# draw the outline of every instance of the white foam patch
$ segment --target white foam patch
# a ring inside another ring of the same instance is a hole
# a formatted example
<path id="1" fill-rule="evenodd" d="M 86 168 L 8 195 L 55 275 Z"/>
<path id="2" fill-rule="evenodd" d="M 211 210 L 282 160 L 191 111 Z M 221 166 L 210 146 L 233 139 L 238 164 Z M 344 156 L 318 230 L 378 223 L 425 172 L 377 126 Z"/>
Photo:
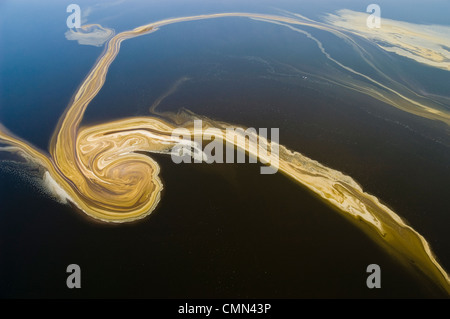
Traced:
<path id="1" fill-rule="evenodd" d="M 48 171 L 44 172 L 43 181 L 45 187 L 57 201 L 63 204 L 68 204 L 68 201 L 74 203 L 74 202 L 68 193 L 54 180 Z"/>
<path id="2" fill-rule="evenodd" d="M 30 186 L 40 195 L 59 202 L 66 205 L 68 199 L 70 199 L 67 193 L 63 196 L 64 191 L 53 179 L 47 171 L 42 176 L 42 167 L 30 165 L 32 162 L 23 163 L 12 160 L 0 160 L 0 172 L 13 176 L 21 184 Z"/>
<path id="3" fill-rule="evenodd" d="M 67 40 L 76 40 L 79 44 L 84 45 L 101 46 L 114 35 L 114 30 L 97 25 L 87 25 L 77 29 L 71 29 L 66 32 L 65 36 Z"/>
<path id="4" fill-rule="evenodd" d="M 73 199 L 55 180 L 47 170 L 41 166 L 31 161 L 25 163 L 12 160 L 0 160 L 0 172 L 8 174 L 15 177 L 22 184 L 29 185 L 35 189 L 40 195 L 56 201 L 61 204 L 67 204 L 71 203 L 81 210 L 84 211 Z M 44 174 L 42 175 L 43 170 Z"/>

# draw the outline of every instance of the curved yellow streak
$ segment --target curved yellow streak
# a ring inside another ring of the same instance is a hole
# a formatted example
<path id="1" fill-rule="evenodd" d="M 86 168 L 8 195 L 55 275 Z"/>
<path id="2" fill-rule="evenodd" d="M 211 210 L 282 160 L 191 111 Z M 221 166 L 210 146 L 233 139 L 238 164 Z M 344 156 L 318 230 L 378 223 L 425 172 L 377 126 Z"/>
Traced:
<path id="1" fill-rule="evenodd" d="M 78 89 L 56 128 L 50 147 L 50 157 L 38 150 L 0 126 L 0 140 L 20 150 L 23 155 L 44 167 L 55 181 L 69 196 L 71 201 L 89 216 L 108 222 L 126 222 L 142 218 L 151 213 L 158 204 L 163 186 L 158 176 L 160 169 L 156 161 L 139 152 L 169 152 L 180 140 L 171 133 L 182 125 L 193 139 L 199 133 L 194 130 L 192 118 L 177 126 L 155 117 L 135 117 L 87 127 L 80 126 L 86 108 L 103 86 L 109 67 L 119 52 L 122 41 L 152 32 L 165 25 L 182 22 L 223 17 L 242 17 L 309 26 L 336 33 L 337 31 L 311 21 L 271 15 L 243 13 L 222 13 L 169 19 L 156 22 L 117 34 L 108 43 L 104 52 Z M 279 145 L 279 170 L 312 191 L 366 231 L 381 245 L 408 266 L 419 270 L 450 294 L 450 280 L 448 275 L 433 255 L 427 241 L 412 228 L 404 223 L 401 218 L 372 195 L 366 193 L 352 178 Z M 229 124 L 205 119 L 204 129 L 215 127 L 221 139 L 253 155 L 263 162 L 268 159 L 261 150 L 261 137 L 257 136 L 259 144 L 246 147 L 245 142 L 229 138 L 225 131 Z M 174 123 L 180 123 L 180 118 L 175 118 Z"/>

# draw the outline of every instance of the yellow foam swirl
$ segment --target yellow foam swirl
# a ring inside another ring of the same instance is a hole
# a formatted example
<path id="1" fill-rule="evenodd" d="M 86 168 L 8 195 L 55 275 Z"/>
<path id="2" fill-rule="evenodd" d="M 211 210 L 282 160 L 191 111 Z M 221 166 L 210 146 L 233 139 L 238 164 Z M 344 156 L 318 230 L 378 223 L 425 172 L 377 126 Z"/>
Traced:
<path id="1" fill-rule="evenodd" d="M 44 167 L 69 200 L 89 216 L 108 222 L 125 222 L 143 218 L 152 212 L 159 203 L 163 186 L 158 176 L 160 169 L 158 163 L 142 152 L 169 152 L 180 140 L 171 133 L 180 126 L 186 129 L 190 138 L 198 137 L 192 122 L 193 118 L 185 117 L 183 123 L 172 117 L 172 123 L 155 117 L 135 117 L 87 127 L 80 127 L 86 108 L 103 86 L 109 67 L 119 52 L 122 41 L 155 31 L 162 26 L 180 22 L 225 17 L 243 17 L 276 23 L 303 25 L 329 31 L 344 37 L 339 31 L 308 19 L 245 13 L 224 13 L 168 19 L 146 25 L 117 34 L 108 42 L 107 47 L 77 91 L 56 129 L 50 145 L 50 156 L 15 136 L 5 128 L 0 125 L 0 140 L 12 146 L 9 150 L 19 151 L 22 155 Z M 277 144 L 279 151 L 279 170 L 283 173 L 309 189 L 363 229 L 376 241 L 408 266 L 420 271 L 442 288 L 445 292 L 450 293 L 450 277 L 435 259 L 426 240 L 412 228 L 404 223 L 398 215 L 380 202 L 376 197 L 366 193 L 352 178 Z M 248 147 L 245 142 L 230 138 L 226 133 L 227 123 L 204 119 L 204 129 L 216 127 L 216 136 L 263 161 L 268 160 L 260 148 L 262 137 L 256 136 L 259 144 Z M 417 104 L 427 116 L 439 118 L 448 123 L 448 114 Z M 204 130 L 199 137 L 208 138 Z M 321 46 L 322 52 L 331 58 Z M 270 144 L 266 139 L 262 142 Z"/>

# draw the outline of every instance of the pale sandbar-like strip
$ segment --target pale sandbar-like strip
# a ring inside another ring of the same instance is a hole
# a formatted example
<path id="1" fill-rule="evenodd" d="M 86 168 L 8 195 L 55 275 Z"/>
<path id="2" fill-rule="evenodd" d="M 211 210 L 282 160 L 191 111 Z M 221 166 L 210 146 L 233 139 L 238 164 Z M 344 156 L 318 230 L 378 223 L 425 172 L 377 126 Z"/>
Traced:
<path id="1" fill-rule="evenodd" d="M 84 25 L 77 29 L 70 29 L 64 33 L 67 40 L 76 40 L 79 44 L 84 45 L 101 46 L 107 41 L 115 34 L 113 29 L 106 28 L 98 24 L 91 24 L 87 25 Z"/>
<path id="2" fill-rule="evenodd" d="M 243 17 L 288 24 L 309 26 L 339 34 L 339 32 L 307 19 L 248 13 L 224 13 L 168 19 L 156 22 L 117 34 L 108 43 L 107 47 L 77 91 L 57 127 L 50 146 L 50 157 L 0 126 L 0 138 L 3 143 L 10 144 L 47 169 L 52 179 L 52 185 L 59 184 L 57 190 L 71 201 L 89 216 L 108 222 L 126 222 L 142 218 L 152 212 L 158 204 L 163 186 L 158 176 L 160 171 L 158 163 L 140 152 L 169 152 L 180 140 L 172 135 L 173 130 L 183 127 L 191 138 L 196 138 L 196 133 L 189 117 L 171 118 L 171 122 L 180 124 L 176 125 L 155 117 L 137 117 L 86 127 L 80 126 L 86 108 L 103 86 L 109 67 L 119 52 L 121 41 L 153 32 L 165 25 L 196 20 L 229 17 Z M 434 257 L 426 240 L 412 228 L 404 223 L 398 215 L 380 202 L 376 197 L 366 193 L 352 178 L 277 144 L 279 151 L 279 170 L 315 193 L 364 230 L 382 246 L 406 265 L 418 270 L 450 294 L 450 281 L 448 275 Z M 214 131 L 224 142 L 228 142 L 256 157 L 264 163 L 269 159 L 260 148 L 262 138 L 257 136 L 260 142 L 247 148 L 244 142 L 225 135 L 225 128 L 230 124 L 205 119 L 205 129 L 215 127 Z M 202 132 L 203 138 L 208 138 L 208 133 Z"/>

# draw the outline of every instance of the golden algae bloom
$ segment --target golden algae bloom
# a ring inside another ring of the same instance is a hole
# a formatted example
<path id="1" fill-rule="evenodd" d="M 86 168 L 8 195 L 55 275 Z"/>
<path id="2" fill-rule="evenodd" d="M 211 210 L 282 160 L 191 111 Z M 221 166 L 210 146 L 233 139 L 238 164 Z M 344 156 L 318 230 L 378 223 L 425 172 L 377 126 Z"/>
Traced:
<path id="1" fill-rule="evenodd" d="M 15 136 L 4 127 L 0 127 L 0 140 L 9 146 L 2 150 L 17 152 L 30 161 L 38 164 L 46 170 L 45 177 L 47 185 L 62 198 L 72 203 L 89 216 L 107 222 L 121 223 L 143 218 L 154 210 L 161 198 L 162 183 L 159 177 L 160 169 L 158 163 L 145 153 L 168 153 L 182 140 L 173 132 L 178 129 L 184 129 L 185 137 L 210 139 L 213 135 L 224 143 L 230 144 L 267 164 L 269 156 L 261 146 L 261 142 L 279 151 L 278 169 L 284 174 L 313 192 L 360 228 L 407 267 L 424 275 L 450 294 L 450 278 L 435 258 L 425 238 L 403 222 L 399 216 L 373 196 L 367 193 L 350 177 L 301 154 L 269 141 L 260 136 L 255 136 L 258 144 L 253 146 L 251 140 L 236 139 L 225 133 L 230 124 L 205 118 L 201 133 L 195 130 L 194 121 L 198 117 L 190 113 L 134 117 L 91 126 L 80 126 L 87 107 L 104 85 L 109 67 L 119 52 L 122 41 L 153 32 L 166 25 L 196 20 L 232 17 L 242 17 L 277 24 L 303 34 L 315 42 L 324 56 L 341 69 L 356 76 L 360 80 L 346 79 L 341 85 L 368 95 L 408 112 L 450 124 L 450 115 L 439 103 L 426 101 L 391 80 L 389 87 L 370 77 L 347 66 L 333 58 L 325 49 L 322 43 L 307 32 L 297 27 L 304 26 L 329 32 L 359 48 L 358 44 L 340 29 L 338 22 L 329 25 L 313 21 L 299 15 L 282 16 L 245 13 L 221 13 L 168 19 L 159 21 L 117 34 L 108 41 L 105 50 L 74 95 L 54 132 L 48 155 Z M 440 59 L 432 58 L 430 64 L 438 63 Z M 84 33 L 83 38 L 90 39 Z"/>

